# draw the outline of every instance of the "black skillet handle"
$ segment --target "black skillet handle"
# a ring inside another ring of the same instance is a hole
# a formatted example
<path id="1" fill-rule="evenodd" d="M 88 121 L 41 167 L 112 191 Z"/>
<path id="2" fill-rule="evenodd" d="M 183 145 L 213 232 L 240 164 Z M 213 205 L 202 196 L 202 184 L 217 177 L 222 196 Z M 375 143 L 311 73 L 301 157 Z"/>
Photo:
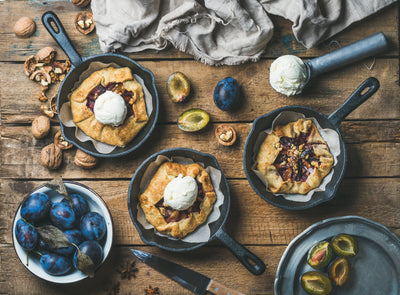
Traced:
<path id="1" fill-rule="evenodd" d="M 72 44 L 70 39 L 67 34 L 62 24 L 59 19 L 55 13 L 51 11 L 46 11 L 42 16 L 42 22 L 45 27 L 51 35 L 64 51 L 70 59 L 71 63 L 76 68 L 83 60 Z"/>
<path id="2" fill-rule="evenodd" d="M 379 89 L 380 85 L 379 81 L 375 77 L 370 77 L 363 82 L 348 98 L 337 110 L 330 114 L 328 118 L 337 129 L 346 116 L 363 103 L 369 98 Z M 368 90 L 365 92 L 366 88 Z"/>
<path id="3" fill-rule="evenodd" d="M 224 228 L 220 228 L 216 234 L 216 238 L 221 241 L 224 245 L 228 247 L 229 249 L 239 260 L 250 272 L 256 275 L 260 275 L 265 271 L 266 267 L 262 260 L 255 255 L 240 244 L 226 233 Z"/>

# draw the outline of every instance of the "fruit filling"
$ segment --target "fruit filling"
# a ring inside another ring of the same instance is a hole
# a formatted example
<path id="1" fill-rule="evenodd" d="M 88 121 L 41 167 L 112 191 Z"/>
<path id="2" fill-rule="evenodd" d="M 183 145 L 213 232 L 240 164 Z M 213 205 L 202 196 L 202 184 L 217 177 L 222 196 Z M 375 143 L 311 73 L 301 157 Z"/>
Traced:
<path id="1" fill-rule="evenodd" d="M 100 84 L 91 90 L 86 99 L 86 106 L 93 112 L 95 101 L 99 96 L 108 90 L 118 94 L 122 96 L 125 102 L 127 109 L 127 116 L 134 116 L 132 105 L 135 101 L 134 96 L 134 92 L 126 90 L 123 85 L 122 83 L 116 83 L 112 82 L 104 86 Z"/>
<path id="2" fill-rule="evenodd" d="M 204 200 L 205 194 L 202 184 L 196 180 L 196 181 L 198 188 L 198 192 L 196 200 L 192 206 L 186 210 L 176 210 L 165 204 L 163 197 L 155 206 L 157 207 L 167 223 L 175 222 L 179 222 L 180 220 L 185 219 L 189 217 L 190 213 L 196 212 L 200 212 L 200 206 L 202 201 Z"/>
<path id="3" fill-rule="evenodd" d="M 316 156 L 314 152 L 313 146 L 309 144 L 308 139 L 310 132 L 304 133 L 300 131 L 300 134 L 293 138 L 287 137 L 281 137 L 279 142 L 276 146 L 280 151 L 273 165 L 276 167 L 278 174 L 282 177 L 284 181 L 289 181 L 287 180 L 305 182 L 316 166 L 320 165 L 320 161 Z"/>

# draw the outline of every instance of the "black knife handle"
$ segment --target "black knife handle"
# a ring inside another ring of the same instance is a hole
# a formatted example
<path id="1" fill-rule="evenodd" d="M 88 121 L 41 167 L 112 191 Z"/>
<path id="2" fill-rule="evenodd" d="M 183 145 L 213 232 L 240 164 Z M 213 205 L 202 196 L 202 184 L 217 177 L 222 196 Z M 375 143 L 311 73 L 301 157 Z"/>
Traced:
<path id="1" fill-rule="evenodd" d="M 258 257 L 236 241 L 225 232 L 224 228 L 220 228 L 216 234 L 216 238 L 222 242 L 239 260 L 250 272 L 256 275 L 260 275 L 265 271 L 266 267 L 262 260 L 258 258 Z"/>

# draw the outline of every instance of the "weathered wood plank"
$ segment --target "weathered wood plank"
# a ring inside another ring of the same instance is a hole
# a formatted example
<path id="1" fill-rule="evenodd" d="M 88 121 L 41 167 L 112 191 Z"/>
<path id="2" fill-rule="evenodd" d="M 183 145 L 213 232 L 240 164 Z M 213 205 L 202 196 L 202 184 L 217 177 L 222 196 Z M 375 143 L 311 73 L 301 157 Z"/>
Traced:
<path id="1" fill-rule="evenodd" d="M 51 284 L 32 275 L 19 260 L 11 246 L 2 246 L 0 250 L 2 261 L 0 265 L 0 294 L 83 294 L 87 295 L 94 294 L 106 294 L 112 284 L 120 282 L 120 294 L 144 294 L 144 289 L 150 286 L 159 288 L 161 294 L 172 294 L 177 295 L 194 294 L 182 286 L 141 262 L 137 260 L 136 265 L 138 269 L 137 277 L 130 280 L 122 279 L 117 271 L 120 265 L 133 260 L 133 254 L 129 251 L 131 247 L 113 247 L 108 260 L 98 271 L 94 279 L 87 279 L 79 283 L 69 285 Z M 272 295 L 275 274 L 280 258 L 284 251 L 285 246 L 273 247 L 261 247 L 253 246 L 248 248 L 263 260 L 267 266 L 266 272 L 259 276 L 251 275 L 231 253 L 225 248 L 208 246 L 186 253 L 176 253 L 164 251 L 153 247 L 141 247 L 137 249 L 152 253 L 201 273 L 231 288 L 236 289 L 246 294 L 259 294 Z"/>
<path id="2" fill-rule="evenodd" d="M 247 245 L 286 245 L 296 236 L 312 224 L 330 217 L 350 215 L 359 215 L 381 223 L 392 229 L 399 229 L 400 216 L 398 212 L 400 208 L 400 201 L 398 197 L 398 192 L 400 188 L 400 178 L 378 178 L 376 179 L 345 179 L 341 185 L 335 199 L 329 202 L 305 211 L 288 211 L 274 207 L 263 200 L 253 191 L 247 180 L 229 180 L 231 192 L 231 209 L 226 225 L 228 233 L 241 243 Z M 127 206 L 127 196 L 130 181 L 116 180 L 89 181 L 85 180 L 80 182 L 92 188 L 100 194 L 108 206 L 113 218 L 115 232 L 114 237 L 115 245 L 144 245 L 141 240 L 130 218 Z M 2 213 L 0 217 L 0 244 L 12 245 L 11 229 L 14 216 L 19 204 L 26 195 L 36 187 L 44 183 L 44 181 L 19 181 L 0 179 L 0 208 Z"/>
<path id="3" fill-rule="evenodd" d="M 27 56 L 34 54 L 41 48 L 45 46 L 52 46 L 59 48 L 43 26 L 40 19 L 44 12 L 50 10 L 56 12 L 66 29 L 74 45 L 82 56 L 88 56 L 101 53 L 98 42 L 97 35 L 93 33 L 87 36 L 80 34 L 75 28 L 74 22 L 75 16 L 81 9 L 76 7 L 68 1 L 47 1 L 32 0 L 28 1 L 10 1 L 0 2 L 0 27 L 4 28 L 0 34 L 0 61 L 24 61 Z M 335 36 L 312 49 L 308 50 L 296 41 L 291 29 L 292 23 L 280 17 L 272 16 L 272 20 L 275 26 L 273 38 L 265 51 L 264 58 L 274 58 L 284 54 L 293 54 L 308 58 L 322 55 L 335 49 L 339 46 L 344 46 L 380 31 L 386 35 L 392 46 L 391 50 L 384 56 L 397 56 L 397 16 L 396 9 L 392 6 L 363 21 L 355 24 Z M 34 36 L 27 40 L 16 38 L 13 32 L 13 26 L 17 19 L 23 16 L 29 16 L 36 20 L 38 29 Z M 160 52 L 149 51 L 130 55 L 133 59 L 194 59 L 191 55 L 184 54 L 175 49 L 171 49 Z M 65 58 L 65 54 L 59 49 L 59 58 Z"/>
<path id="4" fill-rule="evenodd" d="M 397 83 L 398 60 L 388 59 L 377 59 L 373 70 L 368 70 L 362 62 L 325 75 L 312 81 L 303 94 L 295 97 L 288 97 L 278 94 L 269 84 L 268 78 L 271 61 L 265 60 L 255 64 L 250 64 L 234 67 L 210 67 L 195 61 L 144 61 L 140 63 L 154 72 L 156 84 L 160 99 L 160 122 L 175 122 L 182 112 L 190 108 L 202 108 L 210 113 L 212 121 L 221 122 L 233 121 L 250 122 L 257 117 L 267 113 L 277 108 L 289 105 L 304 105 L 315 109 L 323 113 L 328 114 L 336 110 L 355 89 L 368 77 L 375 76 L 381 83 L 381 87 L 375 95 L 349 115 L 347 119 L 359 119 L 363 120 L 374 119 L 400 119 L 400 102 L 398 98 L 400 89 Z M 30 123 L 40 112 L 40 102 L 36 99 L 39 92 L 39 85 L 29 80 L 23 73 L 23 64 L 0 63 L 0 68 L 7 68 L 7 71 L 0 71 L 0 81 L 8 81 L 9 87 L 0 89 L 2 123 Z M 242 94 L 238 108 L 230 112 L 221 111 L 214 105 L 213 98 L 214 87 L 221 79 L 230 76 L 236 78 L 241 87 Z M 175 104 L 167 97 L 166 82 L 170 74 L 176 71 L 180 71 L 186 74 L 191 81 L 193 92 L 192 96 L 185 104 Z M 60 84 L 52 85 L 52 93 L 56 93 Z"/>
<path id="5" fill-rule="evenodd" d="M 79 179 L 94 179 L 117 178 L 129 179 L 133 175 L 135 170 L 147 157 L 160 150 L 175 147 L 182 147 L 191 148 L 214 155 L 217 159 L 222 169 L 228 178 L 245 178 L 242 162 L 244 144 L 250 128 L 249 124 L 234 124 L 239 136 L 238 143 L 231 147 L 227 148 L 218 144 L 214 136 L 214 124 L 204 132 L 197 134 L 184 133 L 175 125 L 159 125 L 154 134 L 138 151 L 122 158 L 110 159 L 101 159 L 97 167 L 93 170 L 85 170 L 78 167 L 74 164 L 75 148 L 64 152 L 63 164 L 59 170 L 50 171 L 40 165 L 40 152 L 43 147 L 53 141 L 50 136 L 42 140 L 35 139 L 31 134 L 30 127 L 26 126 L 18 127 L 9 127 L 5 126 L 2 130 L 2 139 L 0 143 L 0 163 L 2 168 L 0 174 L 0 178 L 28 178 L 37 179 L 50 178 L 60 175 L 68 178 Z M 347 177 L 391 177 L 400 175 L 400 156 L 398 152 L 400 142 L 367 142 L 365 143 L 347 143 L 348 158 Z M 56 132 L 55 127 L 52 134 Z"/>

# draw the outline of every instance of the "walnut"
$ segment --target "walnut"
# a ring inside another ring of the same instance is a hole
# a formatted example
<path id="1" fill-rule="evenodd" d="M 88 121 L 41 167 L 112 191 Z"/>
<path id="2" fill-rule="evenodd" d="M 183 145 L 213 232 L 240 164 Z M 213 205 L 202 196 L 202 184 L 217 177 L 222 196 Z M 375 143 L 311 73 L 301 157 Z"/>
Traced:
<path id="1" fill-rule="evenodd" d="M 217 127 L 215 131 L 215 135 L 219 143 L 225 146 L 229 146 L 234 144 L 236 140 L 236 132 L 233 127 L 227 124 L 222 124 L 218 126 Z"/>
<path id="2" fill-rule="evenodd" d="M 87 11 L 83 11 L 85 12 L 81 12 L 76 15 L 75 22 L 76 29 L 83 34 L 87 35 L 88 34 L 94 30 L 95 26 L 95 24 L 92 13 Z"/>
<path id="3" fill-rule="evenodd" d="M 62 136 L 61 130 L 59 130 L 56 134 L 54 138 L 54 144 L 56 145 L 63 150 L 65 150 L 69 149 L 73 147 L 73 145 L 65 140 Z"/>
<path id="4" fill-rule="evenodd" d="M 71 0 L 72 3 L 77 6 L 82 8 L 85 7 L 90 4 L 91 0 Z"/>
<path id="5" fill-rule="evenodd" d="M 77 149 L 74 160 L 74 163 L 78 166 L 87 169 L 91 169 L 95 167 L 98 161 L 98 159 L 97 158 L 86 153 L 81 150 Z"/>
<path id="6" fill-rule="evenodd" d="M 29 17 L 22 17 L 15 23 L 14 27 L 14 31 L 15 35 L 21 38 L 28 38 L 33 35 L 36 29 L 36 25 L 33 19 Z"/>
<path id="7" fill-rule="evenodd" d="M 45 47 L 41 49 L 40 49 L 36 55 L 37 58 L 39 62 L 43 62 L 44 64 L 48 64 L 52 63 L 53 60 L 56 53 L 56 51 L 54 48 L 50 47 Z"/>
<path id="8" fill-rule="evenodd" d="M 45 167 L 54 170 L 59 168 L 62 162 L 63 156 L 62 150 L 59 147 L 52 143 L 44 147 L 41 152 L 41 164 Z"/>
<path id="9" fill-rule="evenodd" d="M 34 137 L 38 139 L 41 139 L 47 136 L 50 130 L 50 120 L 48 117 L 44 116 L 41 116 L 37 117 L 33 120 L 31 130 Z"/>
<path id="10" fill-rule="evenodd" d="M 50 101 L 50 107 L 51 111 L 55 114 L 57 114 L 57 97 L 56 95 L 52 97 Z"/>
<path id="11" fill-rule="evenodd" d="M 33 55 L 32 55 L 28 57 L 24 63 L 24 73 L 29 77 L 35 70 L 37 66 L 37 62 L 38 64 L 37 58 Z"/>

